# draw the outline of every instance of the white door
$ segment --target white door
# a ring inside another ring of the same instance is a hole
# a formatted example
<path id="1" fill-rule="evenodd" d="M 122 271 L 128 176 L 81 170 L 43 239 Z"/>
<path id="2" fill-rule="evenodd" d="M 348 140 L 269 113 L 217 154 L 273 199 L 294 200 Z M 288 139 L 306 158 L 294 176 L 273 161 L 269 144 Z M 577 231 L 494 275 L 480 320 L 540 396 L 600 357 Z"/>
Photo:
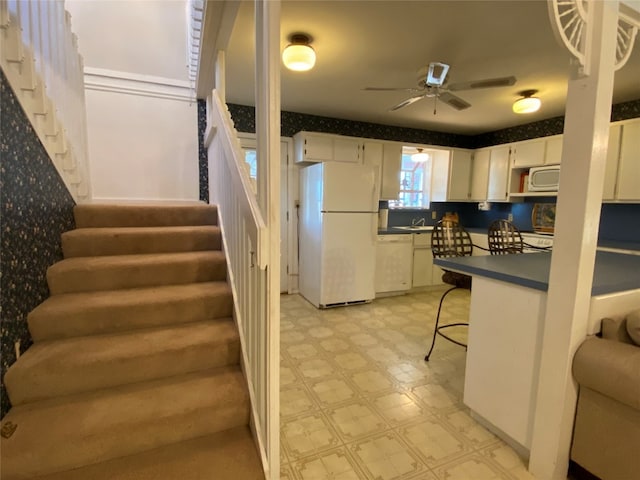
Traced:
<path id="1" fill-rule="evenodd" d="M 376 190 L 375 171 L 374 167 L 370 166 L 332 162 L 326 162 L 307 168 L 323 168 L 323 203 L 322 210 L 332 212 L 378 212 L 378 194 Z"/>
<path id="2" fill-rule="evenodd" d="M 281 170 L 280 187 L 281 191 L 280 208 L 281 221 L 280 224 L 280 289 L 281 293 L 285 293 L 289 291 L 289 264 L 288 260 L 289 256 L 289 238 L 288 234 L 289 228 L 288 208 L 289 184 L 289 166 L 288 162 L 289 154 L 289 142 L 284 140 L 281 143 Z M 245 160 L 248 164 L 250 175 L 255 180 L 257 173 L 256 154 L 256 140 L 254 134 L 244 134 L 239 137 L 245 156 Z"/>

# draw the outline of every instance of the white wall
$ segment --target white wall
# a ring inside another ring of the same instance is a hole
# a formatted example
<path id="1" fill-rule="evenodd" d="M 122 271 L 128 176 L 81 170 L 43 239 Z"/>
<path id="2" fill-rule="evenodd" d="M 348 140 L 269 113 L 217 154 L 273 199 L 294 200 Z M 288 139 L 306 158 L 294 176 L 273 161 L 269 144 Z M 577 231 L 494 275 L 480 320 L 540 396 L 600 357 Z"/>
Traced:
<path id="1" fill-rule="evenodd" d="M 72 26 L 78 37 L 79 49 L 84 59 L 90 170 L 93 200 L 197 200 L 199 196 L 197 118 L 197 105 L 187 79 L 187 29 L 185 0 L 67 0 L 66 7 L 72 16 Z"/>

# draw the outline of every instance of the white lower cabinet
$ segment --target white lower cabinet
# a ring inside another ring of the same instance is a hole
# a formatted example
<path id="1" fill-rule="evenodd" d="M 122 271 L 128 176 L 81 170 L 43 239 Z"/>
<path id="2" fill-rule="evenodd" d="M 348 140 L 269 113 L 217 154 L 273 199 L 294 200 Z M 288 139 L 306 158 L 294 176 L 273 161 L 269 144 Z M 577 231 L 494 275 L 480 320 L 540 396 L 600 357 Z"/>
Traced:
<path id="1" fill-rule="evenodd" d="M 475 248 L 478 246 L 483 248 L 488 249 L 488 237 L 487 233 L 470 233 L 471 240 L 474 246 L 473 251 L 473 256 L 477 256 L 490 255 L 490 252 L 488 250 L 484 250 L 480 248 Z"/>
<path id="2" fill-rule="evenodd" d="M 442 284 L 442 270 L 433 264 L 433 255 L 431 249 L 431 233 L 424 233 L 420 234 L 413 234 L 413 265 L 412 288 L 436 285 Z"/>

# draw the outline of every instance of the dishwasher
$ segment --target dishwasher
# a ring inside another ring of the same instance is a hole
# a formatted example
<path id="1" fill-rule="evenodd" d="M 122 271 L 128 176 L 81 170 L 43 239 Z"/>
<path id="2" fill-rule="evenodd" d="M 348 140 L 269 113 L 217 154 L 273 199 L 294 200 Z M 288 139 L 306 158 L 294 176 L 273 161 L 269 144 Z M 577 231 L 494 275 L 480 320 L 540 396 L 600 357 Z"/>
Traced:
<path id="1" fill-rule="evenodd" d="M 403 293 L 407 291 L 411 288 L 412 275 L 413 235 L 405 234 L 391 234 L 389 235 L 378 235 L 376 249 L 375 291 L 377 296 L 383 296 L 389 294 Z"/>

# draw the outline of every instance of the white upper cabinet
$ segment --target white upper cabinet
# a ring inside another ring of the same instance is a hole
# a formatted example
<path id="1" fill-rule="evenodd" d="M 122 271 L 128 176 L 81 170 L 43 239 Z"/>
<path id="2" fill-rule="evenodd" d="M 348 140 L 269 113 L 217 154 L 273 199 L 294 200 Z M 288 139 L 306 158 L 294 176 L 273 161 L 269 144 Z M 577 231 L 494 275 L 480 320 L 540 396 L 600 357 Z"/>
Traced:
<path id="1" fill-rule="evenodd" d="M 624 123 L 622 128 L 617 178 L 617 188 L 616 199 L 624 201 L 636 200 L 640 200 L 640 121 L 636 121 L 629 123 Z"/>
<path id="2" fill-rule="evenodd" d="M 470 189 L 472 169 L 472 156 L 471 151 L 458 149 L 451 150 L 448 185 L 448 201 L 468 201 L 470 197 Z"/>
<path id="3" fill-rule="evenodd" d="M 546 140 L 546 149 L 544 159 L 544 164 L 548 165 L 551 164 L 560 164 L 562 155 L 563 135 L 555 135 L 557 136 L 548 137 Z"/>
<path id="4" fill-rule="evenodd" d="M 508 183 L 510 170 L 509 165 L 510 146 L 506 146 L 494 147 L 490 149 L 489 172 L 487 200 L 492 201 L 507 201 Z"/>
<path id="5" fill-rule="evenodd" d="M 384 200 L 394 200 L 398 199 L 400 191 L 400 177 L 402 161 L 402 144 L 390 142 L 385 142 L 383 146 L 383 155 L 380 197 Z"/>
<path id="6" fill-rule="evenodd" d="M 526 167 L 543 165 L 545 162 L 545 139 L 537 139 L 535 140 L 514 143 L 511 147 L 511 154 L 514 167 Z"/>
<path id="7" fill-rule="evenodd" d="M 480 150 L 476 150 L 473 156 L 472 172 L 471 176 L 470 199 L 473 201 L 485 201 L 487 198 L 489 175 L 489 167 L 491 151 L 490 149 L 482 149 Z"/>
<path id="8" fill-rule="evenodd" d="M 361 157 L 362 141 L 357 139 L 345 137 L 335 137 L 333 141 L 333 160 L 336 161 L 352 163 L 358 163 L 362 161 Z"/>
<path id="9" fill-rule="evenodd" d="M 402 145 L 394 142 L 383 142 L 372 140 L 373 141 L 365 140 L 363 150 L 363 164 L 377 167 L 377 179 L 381 200 L 398 200 L 400 184 L 400 175 L 402 155 Z"/>
<path id="10" fill-rule="evenodd" d="M 352 163 L 361 163 L 361 158 L 362 142 L 360 139 L 336 135 L 307 132 L 298 132 L 294 137 L 295 159 L 296 163 L 314 163 L 328 161 L 336 161 Z"/>

